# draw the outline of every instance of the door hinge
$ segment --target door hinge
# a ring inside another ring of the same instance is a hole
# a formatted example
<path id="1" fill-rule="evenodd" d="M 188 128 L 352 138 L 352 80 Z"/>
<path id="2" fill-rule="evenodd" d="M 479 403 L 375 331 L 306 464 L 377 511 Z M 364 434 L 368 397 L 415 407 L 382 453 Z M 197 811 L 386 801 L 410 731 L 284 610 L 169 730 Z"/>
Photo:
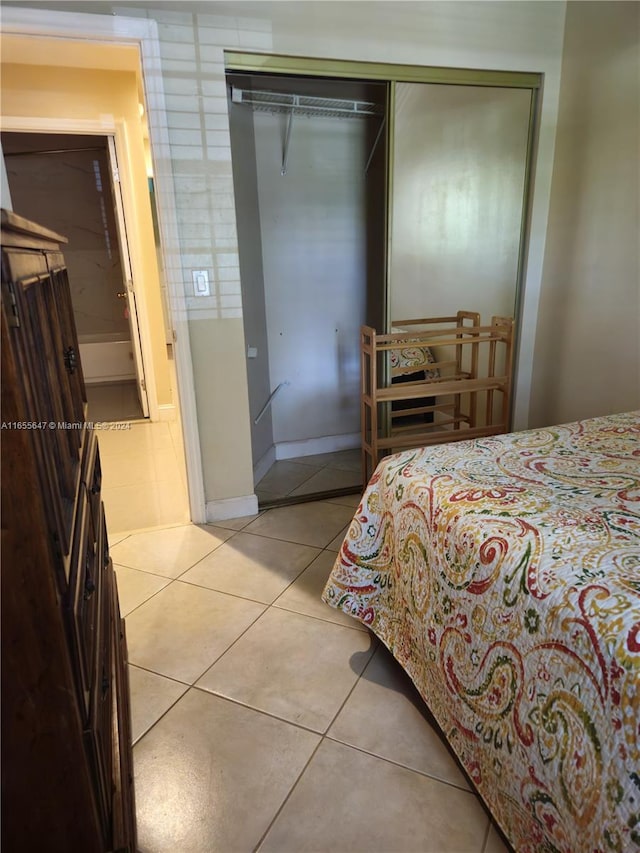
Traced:
<path id="1" fill-rule="evenodd" d="M 113 179 L 114 183 L 120 183 L 119 171 L 117 167 L 113 167 L 112 172 Z"/>
<path id="2" fill-rule="evenodd" d="M 3 282 L 3 299 L 7 316 L 8 327 L 20 327 L 20 319 L 13 284 L 10 282 Z"/>
<path id="3" fill-rule="evenodd" d="M 141 387 L 146 393 L 146 381 L 143 379 L 141 379 L 140 382 Z"/>

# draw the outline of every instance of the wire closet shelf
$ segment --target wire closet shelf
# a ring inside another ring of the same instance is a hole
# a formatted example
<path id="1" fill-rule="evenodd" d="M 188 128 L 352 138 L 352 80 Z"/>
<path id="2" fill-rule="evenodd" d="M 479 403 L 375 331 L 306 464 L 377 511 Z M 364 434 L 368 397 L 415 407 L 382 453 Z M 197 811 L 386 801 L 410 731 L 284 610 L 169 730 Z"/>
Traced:
<path id="1" fill-rule="evenodd" d="M 359 100 L 328 98 L 267 91 L 245 90 L 232 86 L 232 103 L 246 104 L 254 110 L 280 114 L 310 117 L 323 116 L 337 118 L 353 118 L 373 116 L 383 117 L 384 113 L 383 107 L 375 103 Z"/>

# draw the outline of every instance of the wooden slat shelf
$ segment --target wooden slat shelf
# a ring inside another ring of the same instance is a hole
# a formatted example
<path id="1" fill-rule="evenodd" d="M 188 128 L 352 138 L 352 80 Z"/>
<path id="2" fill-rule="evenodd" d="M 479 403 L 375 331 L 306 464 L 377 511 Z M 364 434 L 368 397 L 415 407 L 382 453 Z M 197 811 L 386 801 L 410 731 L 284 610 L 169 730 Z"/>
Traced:
<path id="1" fill-rule="evenodd" d="M 364 325 L 361 329 L 361 415 L 363 482 L 367 483 L 381 456 L 390 451 L 495 435 L 509 430 L 513 333 L 513 318 L 493 317 L 490 326 L 482 326 L 478 312 L 459 311 L 455 316 L 425 318 L 393 322 L 394 328 L 412 326 L 410 331 L 395 331 L 389 334 L 378 334 L 375 329 Z M 429 349 L 434 361 L 414 366 L 409 362 L 391 367 L 391 354 Z M 419 378 L 406 381 L 396 381 L 415 372 Z"/>
<path id="2" fill-rule="evenodd" d="M 446 382 L 439 382 L 432 390 L 437 390 L 438 396 L 456 395 L 484 390 L 502 390 L 507 382 L 507 377 L 500 377 L 493 379 L 456 379 Z M 378 389 L 376 396 L 378 402 L 408 400 L 425 397 L 425 383 L 433 384 L 429 380 L 401 385 L 394 385 Z"/>

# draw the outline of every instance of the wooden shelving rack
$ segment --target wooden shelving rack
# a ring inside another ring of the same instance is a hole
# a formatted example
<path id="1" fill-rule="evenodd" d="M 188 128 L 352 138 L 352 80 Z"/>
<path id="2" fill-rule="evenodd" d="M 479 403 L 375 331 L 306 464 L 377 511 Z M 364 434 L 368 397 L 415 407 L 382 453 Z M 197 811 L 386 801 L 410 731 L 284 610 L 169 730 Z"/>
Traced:
<path id="1" fill-rule="evenodd" d="M 482 326 L 478 312 L 458 311 L 455 316 L 393 321 L 393 327 L 404 331 L 381 335 L 368 325 L 361 328 L 361 421 L 363 484 L 367 483 L 382 455 L 404 449 L 488 436 L 509 431 L 512 362 L 513 354 L 513 318 L 493 316 L 490 326 Z M 434 357 L 434 362 L 423 366 L 432 376 L 414 381 L 393 382 L 396 377 L 415 372 L 418 368 L 409 365 L 410 359 L 396 367 L 391 367 L 391 353 L 428 348 Z M 415 401 L 415 407 L 394 409 L 392 405 L 396 401 Z"/>

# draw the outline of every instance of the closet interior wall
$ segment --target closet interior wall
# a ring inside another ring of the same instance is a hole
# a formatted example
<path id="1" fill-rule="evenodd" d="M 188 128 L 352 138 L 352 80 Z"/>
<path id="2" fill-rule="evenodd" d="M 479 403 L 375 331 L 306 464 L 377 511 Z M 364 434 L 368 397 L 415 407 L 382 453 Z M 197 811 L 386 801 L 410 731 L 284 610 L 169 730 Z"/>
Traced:
<path id="1" fill-rule="evenodd" d="M 230 123 L 250 403 L 254 471 L 258 481 L 272 462 L 360 446 L 359 381 L 359 331 L 362 323 L 381 323 L 384 313 L 385 132 L 373 147 L 384 119 L 386 84 L 250 74 L 228 74 Z M 345 118 L 323 115 L 293 115 L 290 129 L 288 112 L 255 111 L 232 98 L 233 89 L 268 91 L 314 97 L 377 102 L 376 115 Z M 280 386 L 270 405 L 255 424 L 270 395 Z"/>

